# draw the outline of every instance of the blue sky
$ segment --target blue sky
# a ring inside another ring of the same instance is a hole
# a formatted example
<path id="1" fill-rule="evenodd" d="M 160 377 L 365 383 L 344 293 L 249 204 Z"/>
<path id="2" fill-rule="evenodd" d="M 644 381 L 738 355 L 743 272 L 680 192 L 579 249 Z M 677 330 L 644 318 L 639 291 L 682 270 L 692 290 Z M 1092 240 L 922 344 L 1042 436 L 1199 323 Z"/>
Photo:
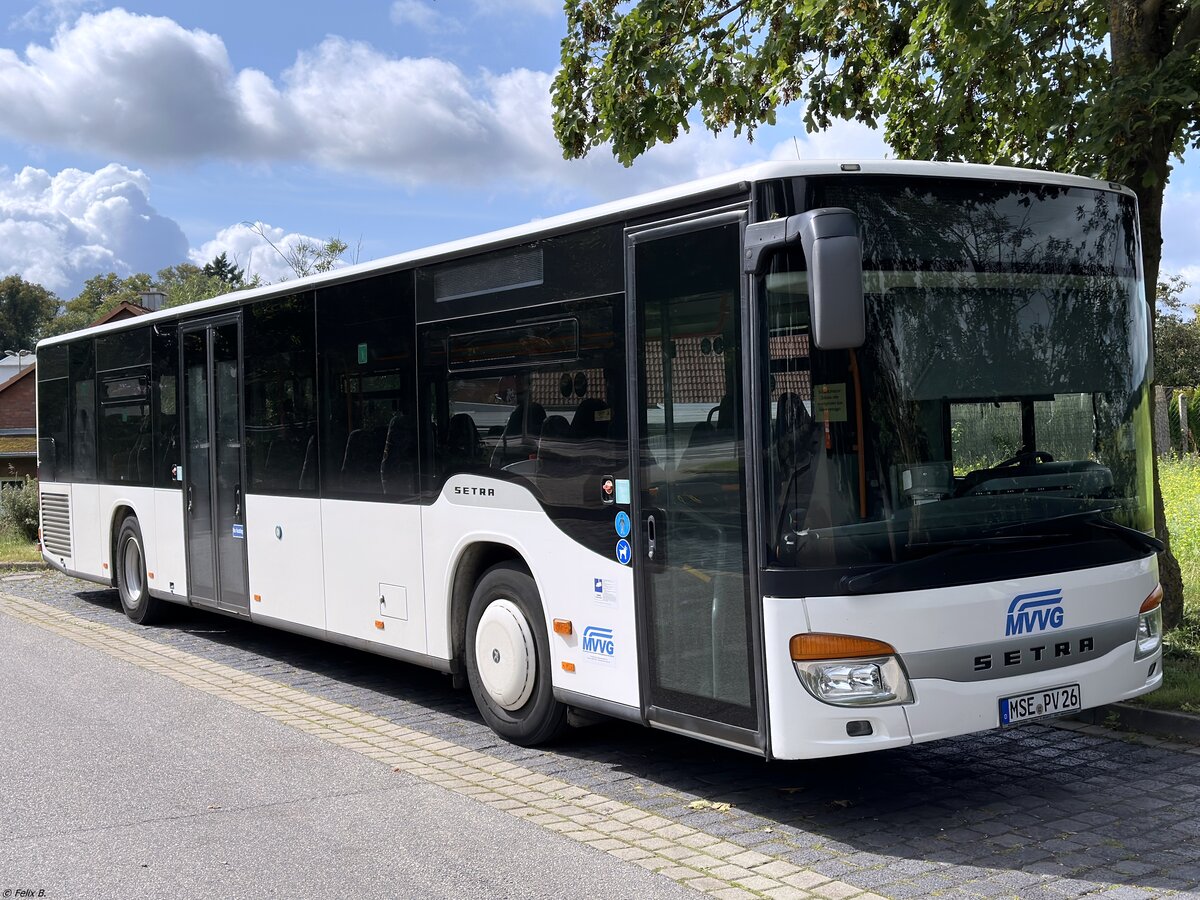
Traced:
<path id="1" fill-rule="evenodd" d="M 288 275 L 280 258 L 249 226 L 258 225 L 278 244 L 340 235 L 361 261 L 500 228 L 769 158 L 878 158 L 888 152 L 880 136 L 857 124 L 839 124 L 822 135 L 805 135 L 798 109 L 787 110 L 753 142 L 696 129 L 671 145 L 656 148 L 625 170 L 602 147 L 583 161 L 564 162 L 550 131 L 548 86 L 558 61 L 564 22 L 559 0 L 404 0 L 334 5 L 297 0 L 287 5 L 209 0 L 203 4 L 131 2 L 119 7 L 91 0 L 16 0 L 0 18 L 0 275 L 18 273 L 70 298 L 93 273 L 151 271 L 185 260 L 202 263 L 222 250 L 271 282 Z M 1193 155 L 1174 172 L 1166 199 L 1164 271 L 1183 274 L 1194 286 L 1188 299 L 1200 300 L 1200 170 Z"/>

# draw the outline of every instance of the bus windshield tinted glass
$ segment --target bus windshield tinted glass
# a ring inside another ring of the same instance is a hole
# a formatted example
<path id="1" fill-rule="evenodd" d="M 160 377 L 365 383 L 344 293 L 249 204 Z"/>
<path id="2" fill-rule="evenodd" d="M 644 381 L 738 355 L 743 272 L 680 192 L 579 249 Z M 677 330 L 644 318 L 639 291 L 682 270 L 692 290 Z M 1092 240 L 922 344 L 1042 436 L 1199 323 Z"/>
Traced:
<path id="1" fill-rule="evenodd" d="M 994 557 L 1000 544 L 1114 541 L 1112 523 L 1151 531 L 1151 442 L 1147 398 L 1149 368 L 1147 312 L 1141 282 L 1134 202 L 1116 192 L 1019 183 L 865 177 L 809 181 L 809 207 L 848 207 L 860 216 L 868 337 L 860 349 L 821 351 L 810 344 L 806 263 L 799 248 L 779 255 L 766 278 L 767 446 L 769 564 L 786 567 L 860 569 L 923 559 L 955 543 Z M 1130 556 L 1144 555 L 1146 547 L 1124 542 Z"/>

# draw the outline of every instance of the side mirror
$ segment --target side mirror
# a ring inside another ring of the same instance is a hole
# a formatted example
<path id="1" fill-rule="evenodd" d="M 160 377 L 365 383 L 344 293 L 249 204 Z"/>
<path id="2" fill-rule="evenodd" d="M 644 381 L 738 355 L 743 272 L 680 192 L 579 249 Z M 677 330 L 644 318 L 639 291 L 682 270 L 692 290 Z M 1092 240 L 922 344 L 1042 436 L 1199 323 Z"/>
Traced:
<path id="1" fill-rule="evenodd" d="M 865 342 L 865 304 L 862 287 L 862 251 L 856 214 L 845 208 L 823 208 L 778 220 L 751 225 L 746 228 L 745 272 L 758 275 L 765 274 L 772 251 L 799 241 L 803 247 L 808 269 L 808 292 L 814 341 L 817 347 L 824 349 L 842 349 L 859 347 Z"/>

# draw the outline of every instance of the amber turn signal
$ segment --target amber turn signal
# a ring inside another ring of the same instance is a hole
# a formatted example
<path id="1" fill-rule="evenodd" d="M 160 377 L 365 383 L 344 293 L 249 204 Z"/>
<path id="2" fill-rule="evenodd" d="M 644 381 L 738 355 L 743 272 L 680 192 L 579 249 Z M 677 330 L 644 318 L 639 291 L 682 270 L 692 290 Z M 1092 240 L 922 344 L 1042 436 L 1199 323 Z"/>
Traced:
<path id="1" fill-rule="evenodd" d="M 559 635 L 568 636 L 573 635 L 573 625 L 571 620 L 559 619 L 554 619 L 553 624 L 554 632 Z"/>
<path id="2" fill-rule="evenodd" d="M 1163 595 L 1163 590 L 1161 584 L 1158 584 L 1152 592 L 1143 602 L 1138 614 L 1143 614 L 1161 606 Z"/>
<path id="3" fill-rule="evenodd" d="M 794 635 L 790 640 L 790 648 L 791 658 L 795 661 L 813 661 L 820 660 L 887 656 L 894 655 L 896 651 L 890 644 L 869 638 L 847 635 L 811 633 Z"/>

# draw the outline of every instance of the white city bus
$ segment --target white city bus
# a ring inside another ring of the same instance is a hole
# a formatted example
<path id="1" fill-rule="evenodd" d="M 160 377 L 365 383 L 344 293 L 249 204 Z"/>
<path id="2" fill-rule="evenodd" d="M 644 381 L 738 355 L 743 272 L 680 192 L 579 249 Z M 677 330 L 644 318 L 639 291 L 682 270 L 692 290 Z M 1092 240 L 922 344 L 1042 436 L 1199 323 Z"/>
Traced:
<path id="1" fill-rule="evenodd" d="M 170 602 L 203 608 L 436 668 L 467 682 L 486 722 L 509 741 L 533 745 L 556 736 L 573 710 L 626 719 L 774 758 L 807 758 L 875 750 L 1003 726 L 1133 697 L 1161 683 L 1161 622 L 1151 501 L 1150 342 L 1134 195 L 1118 185 L 1032 171 L 952 164 L 773 163 L 500 232 L 47 339 L 37 349 L 43 554 L 60 571 L 116 587 L 129 618 L 150 624 Z"/>

